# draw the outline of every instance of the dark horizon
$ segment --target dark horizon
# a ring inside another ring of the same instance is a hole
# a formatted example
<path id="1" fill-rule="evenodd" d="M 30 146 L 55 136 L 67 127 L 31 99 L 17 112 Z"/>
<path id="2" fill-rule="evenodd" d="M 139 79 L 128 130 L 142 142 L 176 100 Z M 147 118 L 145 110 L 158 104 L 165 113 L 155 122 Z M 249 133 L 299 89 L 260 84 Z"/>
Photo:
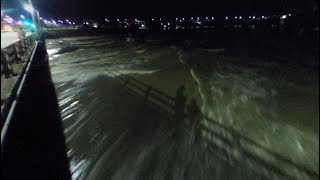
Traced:
<path id="1" fill-rule="evenodd" d="M 243 16 L 254 15 L 258 16 L 265 15 L 269 15 L 287 13 L 294 13 L 307 12 L 317 5 L 317 1 L 311 0 L 304 1 L 302 0 L 285 0 L 277 1 L 273 0 L 269 1 L 263 0 L 245 0 L 240 2 L 233 0 L 216 1 L 204 0 L 194 1 L 196 0 L 186 0 L 188 1 L 178 0 L 173 1 L 169 0 L 159 1 L 143 0 L 135 1 L 124 0 L 114 1 L 92 0 L 53 0 L 49 1 L 45 0 L 33 0 L 34 7 L 39 10 L 41 16 L 52 18 L 62 18 L 66 17 L 78 20 L 85 18 L 112 17 L 141 18 L 152 17 L 156 17 L 209 16 L 235 16 L 239 15 Z M 2 8 L 6 9 L 9 8 L 16 9 L 20 12 L 24 1 L 20 0 L 1 0 Z"/>

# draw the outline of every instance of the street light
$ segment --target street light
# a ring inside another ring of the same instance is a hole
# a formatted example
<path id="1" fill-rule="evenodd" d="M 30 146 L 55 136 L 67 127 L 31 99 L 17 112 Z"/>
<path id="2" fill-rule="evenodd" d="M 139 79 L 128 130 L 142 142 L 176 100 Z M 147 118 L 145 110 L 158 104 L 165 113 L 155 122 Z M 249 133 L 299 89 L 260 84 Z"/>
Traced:
<path id="1" fill-rule="evenodd" d="M 34 12 L 34 10 L 32 6 L 33 5 L 27 4 L 25 4 L 24 9 L 29 12 L 32 13 Z"/>
<path id="2" fill-rule="evenodd" d="M 31 0 L 29 0 L 29 3 L 24 5 L 24 9 L 29 12 L 31 13 L 33 22 L 34 25 L 36 30 L 40 30 L 40 25 L 39 12 L 33 8 L 33 6 Z"/>

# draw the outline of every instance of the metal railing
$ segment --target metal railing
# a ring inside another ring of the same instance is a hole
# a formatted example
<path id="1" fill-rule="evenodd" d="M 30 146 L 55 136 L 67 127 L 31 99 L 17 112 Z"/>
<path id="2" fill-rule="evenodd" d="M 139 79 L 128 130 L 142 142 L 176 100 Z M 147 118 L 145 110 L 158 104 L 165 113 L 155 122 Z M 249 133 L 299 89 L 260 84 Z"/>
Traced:
<path id="1" fill-rule="evenodd" d="M 9 94 L 5 99 L 1 99 L 1 145 L 2 143 L 8 127 L 10 123 L 12 114 L 13 114 L 18 98 L 24 84 L 28 70 L 30 67 L 31 62 L 37 46 L 36 40 L 39 34 L 34 34 L 24 39 L 14 43 L 2 49 L 1 50 L 1 76 L 3 81 L 11 80 L 11 78 L 16 77 L 13 87 L 10 87 L 10 92 L 7 93 Z"/>

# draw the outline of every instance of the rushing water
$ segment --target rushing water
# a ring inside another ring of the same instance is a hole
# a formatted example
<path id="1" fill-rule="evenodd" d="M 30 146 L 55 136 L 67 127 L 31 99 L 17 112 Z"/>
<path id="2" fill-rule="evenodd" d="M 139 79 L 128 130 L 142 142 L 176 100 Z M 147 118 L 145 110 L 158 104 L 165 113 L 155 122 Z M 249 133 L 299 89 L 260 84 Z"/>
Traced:
<path id="1" fill-rule="evenodd" d="M 173 97 L 180 86 L 185 85 L 187 100 L 196 99 L 204 115 L 233 129 L 262 146 L 312 170 L 318 172 L 319 164 L 319 76 L 318 67 L 291 65 L 280 63 L 272 57 L 269 60 L 243 56 L 227 56 L 218 54 L 225 48 L 215 49 L 183 46 L 184 42 L 174 43 L 163 40 L 149 40 L 142 42 L 129 36 L 116 37 L 106 36 L 82 36 L 46 40 L 53 80 L 57 90 L 67 144 L 69 148 L 70 166 L 73 179 L 238 179 L 252 179 L 255 175 L 248 172 L 246 167 L 234 167 L 220 160 L 190 134 L 177 139 L 171 130 L 161 125 L 162 115 L 147 108 L 142 99 L 129 93 L 122 85 L 113 78 L 115 72 L 125 74 L 152 86 Z M 206 68 L 190 65 L 190 62 L 196 64 L 209 64 Z M 189 40 L 187 44 L 198 43 Z"/>

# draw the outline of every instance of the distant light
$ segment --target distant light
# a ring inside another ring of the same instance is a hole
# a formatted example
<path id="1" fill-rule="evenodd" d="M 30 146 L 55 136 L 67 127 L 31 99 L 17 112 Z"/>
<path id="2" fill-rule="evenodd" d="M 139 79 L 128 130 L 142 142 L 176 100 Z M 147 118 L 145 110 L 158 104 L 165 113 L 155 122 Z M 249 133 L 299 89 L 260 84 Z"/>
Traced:
<path id="1" fill-rule="evenodd" d="M 168 23 L 168 26 L 170 26 L 170 23 Z"/>
<path id="2" fill-rule="evenodd" d="M 263 20 L 265 17 L 266 16 L 262 16 Z"/>
<path id="3" fill-rule="evenodd" d="M 249 19 L 251 19 L 251 16 L 249 16 Z"/>
<path id="4" fill-rule="evenodd" d="M 185 20 L 183 17 L 182 20 Z"/>
<path id="5" fill-rule="evenodd" d="M 151 20 L 154 21 L 154 19 Z"/>
<path id="6" fill-rule="evenodd" d="M 193 20 L 193 17 L 191 17 L 191 20 Z"/>
<path id="7" fill-rule="evenodd" d="M 88 21 L 87 23 L 86 21 L 86 25 L 89 25 Z"/>
<path id="8" fill-rule="evenodd" d="M 201 18 L 197 17 L 197 21 L 198 20 Z"/>
<path id="9" fill-rule="evenodd" d="M 117 21 L 120 21 L 118 18 Z"/>
<path id="10" fill-rule="evenodd" d="M 67 22 L 70 20 L 66 19 Z"/>
<path id="11" fill-rule="evenodd" d="M 23 20 L 25 17 L 24 15 L 20 15 L 20 16 Z"/>
<path id="12" fill-rule="evenodd" d="M 22 21 L 20 20 L 16 23 L 19 25 L 23 25 Z"/>
<path id="13" fill-rule="evenodd" d="M 160 17 L 160 22 L 162 20 Z"/>
<path id="14" fill-rule="evenodd" d="M 288 16 L 291 16 L 293 14 L 288 14 Z"/>
<path id="15" fill-rule="evenodd" d="M 205 18 L 208 19 L 208 17 Z"/>
<path id="16" fill-rule="evenodd" d="M 44 18 L 40 17 L 40 21 L 41 20 Z"/>
<path id="17" fill-rule="evenodd" d="M 228 17 L 224 18 L 227 20 L 228 20 Z"/>
<path id="18" fill-rule="evenodd" d="M 238 19 L 237 15 L 236 17 L 235 15 L 235 19 Z"/>
<path id="19" fill-rule="evenodd" d="M 164 29 L 166 26 L 167 25 L 163 25 Z"/>
<path id="20" fill-rule="evenodd" d="M 57 24 L 56 21 L 52 20 L 53 25 L 54 24 Z"/>
<path id="21" fill-rule="evenodd" d="M 72 22 L 73 25 L 75 25 L 75 22 Z"/>
<path id="22" fill-rule="evenodd" d="M 282 14 L 281 19 L 286 19 L 287 17 L 287 15 L 283 15 Z"/>
<path id="23" fill-rule="evenodd" d="M 255 16 L 251 17 L 254 19 L 255 19 Z"/>
<path id="24" fill-rule="evenodd" d="M 174 19 L 178 20 L 178 18 L 176 18 Z"/>
<path id="25" fill-rule="evenodd" d="M 163 23 L 160 24 L 163 25 Z"/>
<path id="26" fill-rule="evenodd" d="M 242 16 L 239 16 L 239 19 L 242 19 Z"/>
<path id="27" fill-rule="evenodd" d="M 213 20 L 214 18 L 215 17 L 210 18 Z"/>

